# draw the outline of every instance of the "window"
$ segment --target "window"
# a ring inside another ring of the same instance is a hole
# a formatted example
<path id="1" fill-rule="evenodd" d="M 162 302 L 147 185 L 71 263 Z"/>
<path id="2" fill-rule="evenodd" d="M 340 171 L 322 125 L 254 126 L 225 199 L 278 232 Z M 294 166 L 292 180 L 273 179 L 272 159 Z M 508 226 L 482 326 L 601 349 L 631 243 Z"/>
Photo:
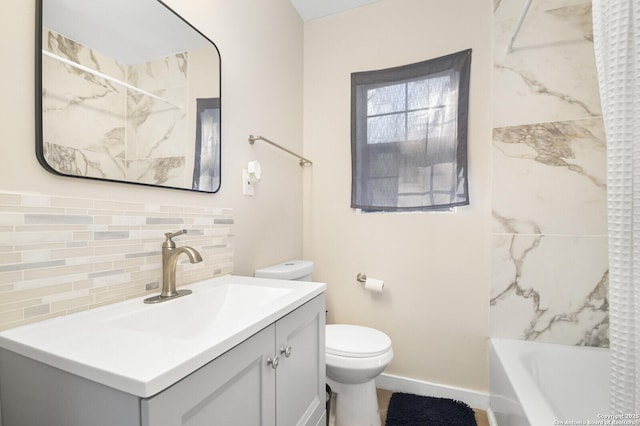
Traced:
<path id="1" fill-rule="evenodd" d="M 352 207 L 368 211 L 408 211 L 439 210 L 469 204 L 467 173 L 467 126 L 471 49 L 443 57 L 414 64 L 382 70 L 355 73 L 351 75 L 352 95 L 351 145 L 352 151 Z"/>
<path id="2" fill-rule="evenodd" d="M 204 98 L 197 100 L 196 139 L 193 181 L 193 189 L 210 192 L 217 192 L 220 187 L 220 157 L 221 153 L 220 140 L 220 98 Z"/>

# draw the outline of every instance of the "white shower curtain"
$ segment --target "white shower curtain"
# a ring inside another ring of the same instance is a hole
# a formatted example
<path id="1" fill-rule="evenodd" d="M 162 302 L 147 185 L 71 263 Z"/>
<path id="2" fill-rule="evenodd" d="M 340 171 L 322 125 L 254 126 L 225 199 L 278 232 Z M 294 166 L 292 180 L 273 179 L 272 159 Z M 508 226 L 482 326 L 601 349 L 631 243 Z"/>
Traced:
<path id="1" fill-rule="evenodd" d="M 609 299 L 611 363 L 610 390 L 610 414 L 640 413 L 640 0 L 593 0 L 593 20 L 595 53 L 607 144 L 607 198 L 610 277 Z"/>

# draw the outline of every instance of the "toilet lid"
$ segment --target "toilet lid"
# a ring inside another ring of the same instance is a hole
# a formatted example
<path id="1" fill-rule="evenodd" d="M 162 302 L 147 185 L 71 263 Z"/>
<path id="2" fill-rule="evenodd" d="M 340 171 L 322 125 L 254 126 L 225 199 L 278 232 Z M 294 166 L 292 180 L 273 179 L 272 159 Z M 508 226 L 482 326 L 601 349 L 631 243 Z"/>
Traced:
<path id="1" fill-rule="evenodd" d="M 347 357 L 357 358 L 370 357 L 380 355 L 388 351 L 391 346 L 391 340 L 387 335 L 378 330 L 362 326 L 339 324 L 326 325 L 326 352 L 330 354 Z"/>

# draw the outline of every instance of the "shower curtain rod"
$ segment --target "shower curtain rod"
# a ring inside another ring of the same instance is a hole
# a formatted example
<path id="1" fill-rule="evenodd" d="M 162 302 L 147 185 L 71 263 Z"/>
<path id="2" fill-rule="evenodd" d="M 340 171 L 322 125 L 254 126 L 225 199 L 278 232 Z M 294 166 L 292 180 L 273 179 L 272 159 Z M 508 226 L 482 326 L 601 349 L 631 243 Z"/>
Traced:
<path id="1" fill-rule="evenodd" d="M 178 109 L 182 109 L 182 107 L 171 102 L 163 98 L 136 87 L 132 85 L 93 69 L 52 53 L 43 49 L 42 54 L 56 60 L 88 73 L 123 86 L 128 89 L 168 104 Z"/>
<path id="2" fill-rule="evenodd" d="M 261 136 L 257 136 L 249 135 L 248 142 L 253 145 L 257 140 L 262 140 L 296 157 L 300 160 L 299 163 L 301 167 L 307 164 L 311 165 L 312 161 L 305 158 L 284 147 L 283 147 L 276 143 L 268 139 Z"/>
<path id="3" fill-rule="evenodd" d="M 519 22 L 507 48 L 506 53 L 508 54 L 512 52 L 513 50 L 513 45 L 519 33 L 523 23 L 531 5 L 532 1 L 533 0 L 527 0 L 527 2 L 525 5 L 521 14 Z"/>

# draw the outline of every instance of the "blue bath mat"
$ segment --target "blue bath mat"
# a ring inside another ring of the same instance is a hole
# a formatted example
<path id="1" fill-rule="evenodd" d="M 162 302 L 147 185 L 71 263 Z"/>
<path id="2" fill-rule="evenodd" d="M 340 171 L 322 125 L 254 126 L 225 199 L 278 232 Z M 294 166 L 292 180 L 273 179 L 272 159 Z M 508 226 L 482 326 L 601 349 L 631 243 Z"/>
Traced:
<path id="1" fill-rule="evenodd" d="M 477 426 L 474 410 L 464 403 L 450 399 L 421 396 L 412 394 L 402 393 L 393 393 L 390 400 L 387 413 L 386 426 Z"/>

